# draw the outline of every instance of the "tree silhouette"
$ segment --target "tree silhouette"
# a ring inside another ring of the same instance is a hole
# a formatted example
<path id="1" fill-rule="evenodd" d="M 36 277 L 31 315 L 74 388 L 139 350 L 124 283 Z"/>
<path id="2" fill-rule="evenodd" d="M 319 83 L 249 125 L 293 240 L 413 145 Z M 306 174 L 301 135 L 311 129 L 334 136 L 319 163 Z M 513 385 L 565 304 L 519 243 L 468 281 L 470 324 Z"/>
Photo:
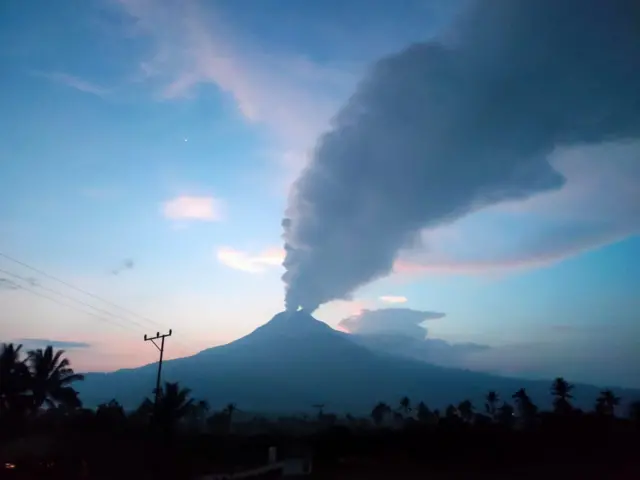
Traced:
<path id="1" fill-rule="evenodd" d="M 502 425 L 509 427 L 513 424 L 514 418 L 514 408 L 508 403 L 504 402 L 502 406 L 497 409 L 497 421 Z"/>
<path id="2" fill-rule="evenodd" d="M 375 425 L 400 427 L 391 432 L 386 429 L 371 434 L 369 421 L 346 414 L 346 424 L 338 425 L 336 415 L 319 412 L 319 422 L 307 417 L 304 422 L 292 417 L 269 420 L 257 418 L 247 422 L 247 430 L 268 436 L 258 442 L 263 449 L 265 438 L 274 445 L 290 434 L 287 428 L 293 428 L 295 437 L 310 440 L 327 466 L 335 462 L 334 456 L 347 458 L 354 442 L 363 442 L 352 451 L 385 452 L 395 448 L 402 449 L 402 455 L 421 455 L 426 446 L 433 446 L 437 452 L 427 462 L 452 461 L 446 449 L 452 449 L 458 459 L 462 453 L 470 462 L 477 458 L 485 459 L 487 452 L 500 452 L 501 461 L 519 462 L 524 458 L 543 459 L 547 448 L 566 456 L 573 455 L 572 448 L 564 449 L 564 445 L 592 445 L 592 450 L 574 449 L 584 456 L 587 450 L 594 457 L 603 455 L 605 445 L 615 442 L 615 449 L 621 450 L 633 424 L 626 418 L 613 418 L 621 401 L 611 390 L 603 390 L 595 402 L 596 419 L 593 415 L 577 415 L 571 404 L 573 385 L 558 377 L 551 387 L 555 413 L 574 412 L 568 418 L 542 412 L 541 416 L 523 388 L 512 394 L 518 417 L 514 416 L 514 407 L 500 399 L 497 391 L 486 392 L 484 409 L 488 415 L 475 412 L 471 400 L 449 405 L 442 421 L 438 410 L 432 411 L 421 401 L 412 410 L 410 398 L 403 396 L 394 410 L 384 402 L 377 403 L 370 414 Z M 62 351 L 56 352 L 50 347 L 32 352 L 23 360 L 20 345 L 0 344 L 0 411 L 3 415 L 0 427 L 0 443 L 42 432 L 44 437 L 54 437 L 53 442 L 64 440 L 74 444 L 68 448 L 72 457 L 105 464 L 124 463 L 111 461 L 129 449 L 134 450 L 130 457 L 139 457 L 135 440 L 146 446 L 150 439 L 153 453 L 159 447 L 166 457 L 202 454 L 226 456 L 227 446 L 242 447 L 253 444 L 243 434 L 223 439 L 216 435 L 202 435 L 202 427 L 207 426 L 210 433 L 230 435 L 234 417 L 240 411 L 234 402 L 207 418 L 209 403 L 191 399 L 189 389 L 179 387 L 179 383 L 165 383 L 159 394 L 157 406 L 147 397 L 134 414 L 127 416 L 116 399 L 98 406 L 96 410 L 75 408 L 77 395 L 70 385 L 82 377 L 73 372 Z M 640 432 L 640 400 L 630 404 L 629 414 Z M 27 413 L 31 408 L 48 407 L 40 415 L 20 416 L 18 422 L 12 423 L 21 405 Z M 151 426 L 150 432 L 135 421 L 141 419 Z M 154 445 L 153 435 L 162 432 L 161 441 Z M 534 426 L 514 434 L 513 427 Z M 72 391 L 69 403 L 60 391 Z M 179 435 L 168 435 L 180 424 Z M 186 462 L 179 464 L 183 474 Z M 414 416 L 422 426 L 415 425 Z M 165 464 L 160 467 L 164 474 Z"/>
<path id="3" fill-rule="evenodd" d="M 379 402 L 373 409 L 371 413 L 371 416 L 375 425 L 381 425 L 387 415 L 391 412 L 391 408 L 387 404 L 383 402 Z"/>
<path id="4" fill-rule="evenodd" d="M 422 423 L 426 423 L 430 422 L 433 416 L 432 412 L 430 410 L 424 402 L 420 402 L 417 407 L 417 417 L 418 421 Z"/>
<path id="5" fill-rule="evenodd" d="M 450 404 L 446 407 L 445 412 L 445 418 L 450 420 L 459 418 L 459 414 L 458 410 L 453 404 Z"/>
<path id="6" fill-rule="evenodd" d="M 531 400 L 527 394 L 524 388 L 520 388 L 512 397 L 515 401 L 517 409 L 518 415 L 525 426 L 530 426 L 534 422 L 537 415 L 538 410 L 535 404 Z"/>
<path id="7" fill-rule="evenodd" d="M 210 409 L 209 403 L 205 400 L 200 400 L 194 405 L 194 409 L 196 413 L 199 418 L 206 418 Z"/>
<path id="8" fill-rule="evenodd" d="M 97 424 L 104 428 L 113 429 L 111 428 L 122 426 L 126 421 L 126 415 L 124 409 L 121 404 L 114 399 L 110 401 L 99 405 L 96 410 L 95 416 Z"/>
<path id="9" fill-rule="evenodd" d="M 497 409 L 497 405 L 499 401 L 499 395 L 494 391 L 489 391 L 486 396 L 485 410 L 490 417 L 495 420 Z"/>
<path id="10" fill-rule="evenodd" d="M 154 411 L 154 403 L 150 398 L 145 398 L 138 407 L 131 415 L 130 418 L 135 421 L 143 423 L 149 423 L 153 417 Z"/>
<path id="11" fill-rule="evenodd" d="M 24 360 L 21 359 L 21 353 L 22 345 L 15 345 L 12 343 L 4 343 L 0 348 L 0 418 L 11 412 L 13 416 L 24 412 L 31 401 L 26 394 L 29 388 L 30 378 L 29 372 Z"/>
<path id="12" fill-rule="evenodd" d="M 36 410 L 44 405 L 50 408 L 60 405 L 70 408 L 77 408 L 81 406 L 77 393 L 70 385 L 75 382 L 84 380 L 83 375 L 74 373 L 67 358 L 63 358 L 64 350 L 59 350 L 55 352 L 52 346 L 48 346 L 44 349 L 29 350 L 27 361 L 31 375 L 30 384 L 32 395 L 33 406 Z"/>
<path id="13" fill-rule="evenodd" d="M 406 417 L 407 416 L 411 413 L 411 404 L 410 400 L 407 396 L 403 396 L 405 397 L 402 397 L 399 403 L 399 412 Z"/>
<path id="14" fill-rule="evenodd" d="M 223 414 L 226 416 L 227 420 L 227 428 L 229 433 L 231 432 L 233 423 L 233 419 L 234 413 L 238 410 L 236 404 L 234 403 L 230 403 L 223 409 Z M 318 415 L 322 415 L 321 413 Z"/>
<path id="15" fill-rule="evenodd" d="M 161 390 L 156 411 L 156 420 L 159 426 L 168 431 L 172 430 L 177 423 L 188 415 L 192 408 L 194 401 L 190 396 L 191 389 L 185 388 L 180 388 L 178 383 L 166 382 L 163 389 Z M 149 400 L 147 405 L 154 403 Z"/>
<path id="16" fill-rule="evenodd" d="M 123 407 L 117 400 L 113 399 L 108 402 L 99 405 L 96 410 L 96 416 L 104 416 L 110 419 L 116 418 L 125 417 L 125 413 Z"/>
<path id="17" fill-rule="evenodd" d="M 596 401 L 595 410 L 597 414 L 604 416 L 611 416 L 611 417 L 615 415 L 615 409 L 620 403 L 620 398 L 616 396 L 612 391 L 607 389 L 607 390 L 602 391 Z"/>
<path id="18" fill-rule="evenodd" d="M 204 400 L 200 400 L 200 401 L 193 403 L 190 410 L 188 414 L 190 424 L 192 428 L 197 429 L 201 429 L 206 422 L 208 414 L 210 407 L 208 402 Z"/>
<path id="19" fill-rule="evenodd" d="M 457 409 L 461 417 L 465 422 L 470 423 L 474 420 L 474 408 L 472 402 L 469 400 L 464 400 L 458 405 Z"/>
<path id="20" fill-rule="evenodd" d="M 560 415 L 565 415 L 571 412 L 573 408 L 569 400 L 573 398 L 571 391 L 575 388 L 562 377 L 558 377 L 552 382 L 551 392 L 554 397 L 554 412 Z"/>

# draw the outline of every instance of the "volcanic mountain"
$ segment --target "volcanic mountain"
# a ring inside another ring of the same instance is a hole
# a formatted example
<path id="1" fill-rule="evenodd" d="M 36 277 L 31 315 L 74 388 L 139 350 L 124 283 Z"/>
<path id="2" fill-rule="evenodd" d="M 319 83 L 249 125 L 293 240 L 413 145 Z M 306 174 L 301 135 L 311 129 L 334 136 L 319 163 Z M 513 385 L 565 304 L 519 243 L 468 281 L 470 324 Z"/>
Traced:
<path id="1" fill-rule="evenodd" d="M 270 321 L 248 335 L 228 344 L 208 349 L 189 357 L 166 361 L 163 365 L 163 380 L 179 381 L 182 386 L 190 388 L 195 398 L 207 400 L 214 409 L 233 401 L 246 411 L 279 413 L 309 411 L 314 404 L 323 403 L 334 412 L 368 413 L 377 402 L 383 401 L 395 406 L 404 394 L 415 401 L 422 400 L 433 408 L 470 399 L 477 405 L 482 405 L 487 391 L 496 389 L 506 401 L 518 388 L 525 388 L 535 401 L 543 405 L 549 403 L 549 382 L 514 379 L 456 369 L 435 366 L 420 361 L 394 356 L 370 349 L 354 341 L 350 335 L 337 331 L 303 311 L 279 313 Z M 77 386 L 83 400 L 89 407 L 115 398 L 127 408 L 135 408 L 154 388 L 157 364 L 151 364 L 139 368 L 119 370 L 111 373 L 91 373 Z M 576 402 L 590 407 L 600 390 L 591 386 L 577 386 Z M 618 391 L 618 395 L 626 396 L 625 392 Z"/>

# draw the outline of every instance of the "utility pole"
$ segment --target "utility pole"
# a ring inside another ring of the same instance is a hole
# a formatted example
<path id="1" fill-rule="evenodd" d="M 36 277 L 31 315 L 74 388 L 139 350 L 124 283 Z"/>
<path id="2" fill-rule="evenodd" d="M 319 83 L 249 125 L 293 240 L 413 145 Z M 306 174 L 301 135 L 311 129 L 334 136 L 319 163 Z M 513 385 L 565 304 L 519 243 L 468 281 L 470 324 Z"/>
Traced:
<path id="1" fill-rule="evenodd" d="M 148 337 L 145 333 L 144 338 L 145 341 L 151 341 L 160 353 L 157 376 L 155 392 L 154 406 L 156 410 L 157 408 L 161 390 L 161 375 L 163 358 L 164 346 L 165 338 L 172 335 L 172 331 L 171 328 L 167 334 L 161 334 L 157 332 L 155 337 Z M 160 346 L 154 341 L 159 339 L 161 339 Z"/>

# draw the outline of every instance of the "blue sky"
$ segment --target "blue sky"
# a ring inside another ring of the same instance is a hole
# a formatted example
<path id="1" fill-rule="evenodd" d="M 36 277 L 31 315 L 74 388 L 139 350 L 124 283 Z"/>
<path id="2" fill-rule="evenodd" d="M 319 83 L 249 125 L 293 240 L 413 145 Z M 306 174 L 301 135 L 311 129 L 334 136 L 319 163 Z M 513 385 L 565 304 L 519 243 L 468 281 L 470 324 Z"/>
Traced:
<path id="1" fill-rule="evenodd" d="M 169 356 L 180 356 L 235 339 L 262 324 L 283 308 L 281 220 L 288 201 L 289 187 L 304 166 L 317 139 L 375 59 L 442 34 L 464 6 L 464 2 L 388 1 L 313 2 L 275 1 L 253 2 L 251 9 L 235 1 L 188 2 L 129 0 L 77 0 L 63 10 L 51 2 L 10 2 L 0 16 L 0 219 L 0 252 L 144 316 L 144 321 L 0 256 L 0 278 L 17 282 L 0 289 L 0 338 L 87 342 L 72 353 L 79 369 L 111 369 L 151 362 L 157 353 L 141 337 L 164 326 L 177 332 L 169 342 Z M 454 342 L 477 342 L 494 348 L 459 360 L 459 365 L 513 375 L 538 376 L 567 375 L 574 380 L 640 387 L 639 353 L 640 211 L 639 141 L 555 149 L 547 160 L 567 178 L 562 188 L 525 199 L 497 204 L 421 232 L 423 247 L 400 252 L 393 274 L 357 289 L 352 300 L 323 304 L 316 316 L 333 326 L 358 311 L 392 305 L 447 314 L 427 324 L 428 336 Z M 75 302 L 73 310 L 36 295 L 34 291 L 70 304 L 69 296 L 125 317 L 123 329 L 77 310 L 92 310 Z M 35 285 L 8 274 L 38 278 Z M 121 268 L 131 258 L 133 268 Z"/>

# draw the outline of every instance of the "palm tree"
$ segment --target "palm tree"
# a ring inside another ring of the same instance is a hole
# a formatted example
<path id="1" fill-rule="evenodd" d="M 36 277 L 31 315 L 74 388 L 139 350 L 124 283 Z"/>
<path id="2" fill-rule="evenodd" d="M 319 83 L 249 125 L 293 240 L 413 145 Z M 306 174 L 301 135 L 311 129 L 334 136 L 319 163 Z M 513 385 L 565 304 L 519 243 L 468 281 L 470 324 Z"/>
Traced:
<path id="1" fill-rule="evenodd" d="M 224 413 L 229 417 L 230 420 L 233 416 L 234 412 L 238 411 L 237 410 L 237 407 L 235 403 L 230 403 L 223 409 Z"/>
<path id="2" fill-rule="evenodd" d="M 17 413 L 18 409 L 22 412 L 25 410 L 28 403 L 28 398 L 27 393 L 29 389 L 29 371 L 20 353 L 23 345 L 15 345 L 12 343 L 4 343 L 0 348 L 0 417 L 9 412 Z"/>
<path id="3" fill-rule="evenodd" d="M 474 408 L 472 402 L 469 400 L 464 400 L 458 405 L 457 409 L 461 417 L 465 422 L 470 423 L 473 421 L 474 415 Z"/>
<path id="4" fill-rule="evenodd" d="M 166 430 L 170 430 L 192 410 L 194 401 L 192 398 L 189 398 L 191 390 L 187 388 L 181 389 L 178 383 L 166 382 L 160 393 L 156 410 L 156 417 L 158 424 Z M 151 401 L 145 402 L 148 406 Z"/>
<path id="5" fill-rule="evenodd" d="M 146 422 L 150 421 L 153 415 L 154 411 L 154 402 L 148 398 L 145 398 L 135 411 L 132 413 L 131 417 L 142 421 Z"/>
<path id="6" fill-rule="evenodd" d="M 205 400 L 201 400 L 192 404 L 192 405 L 188 415 L 191 427 L 197 430 L 202 428 L 206 421 L 210 408 L 209 403 Z"/>
<path id="7" fill-rule="evenodd" d="M 391 408 L 387 404 L 383 402 L 379 402 L 373 409 L 371 413 L 371 416 L 376 426 L 380 426 L 383 422 L 386 416 L 391 412 Z"/>
<path id="8" fill-rule="evenodd" d="M 198 415 L 203 417 L 205 419 L 210 409 L 209 403 L 205 400 L 199 400 L 195 406 L 197 413 L 198 411 Z"/>
<path id="9" fill-rule="evenodd" d="M 551 392 L 554 397 L 554 409 L 557 414 L 563 415 L 571 412 L 573 410 L 569 400 L 573 398 L 571 392 L 574 387 L 561 377 L 557 377 L 552 383 Z"/>
<path id="10" fill-rule="evenodd" d="M 99 405 L 96 410 L 95 416 L 97 423 L 107 428 L 111 428 L 123 425 L 126 420 L 126 415 L 124 409 L 121 404 L 114 399 L 110 401 Z"/>
<path id="11" fill-rule="evenodd" d="M 620 403 L 620 398 L 616 396 L 612 391 L 607 389 L 607 390 L 602 391 L 596 401 L 596 405 L 595 410 L 599 415 L 608 416 L 615 416 L 615 409 Z"/>
<path id="12" fill-rule="evenodd" d="M 411 411 L 411 404 L 410 400 L 407 396 L 403 396 L 405 397 L 402 397 L 399 403 L 399 412 L 405 416 L 407 416 Z"/>
<path id="13" fill-rule="evenodd" d="M 489 391 L 486 396 L 485 410 L 490 417 L 495 420 L 497 409 L 497 405 L 499 401 L 499 395 L 494 391 Z"/>
<path id="14" fill-rule="evenodd" d="M 536 405 L 531 401 L 530 397 L 526 393 L 525 389 L 521 388 L 511 397 L 515 400 L 519 416 L 525 424 L 531 424 L 535 418 L 537 414 L 538 409 Z"/>
<path id="15" fill-rule="evenodd" d="M 235 403 L 229 403 L 223 410 L 223 414 L 226 416 L 228 424 L 228 433 L 231 433 L 232 428 L 233 416 L 236 411 L 238 411 L 238 409 Z"/>
<path id="16" fill-rule="evenodd" d="M 68 358 L 63 358 L 64 350 L 53 351 L 53 347 L 49 345 L 44 349 L 31 350 L 28 355 L 27 362 L 31 376 L 31 390 L 33 397 L 33 407 L 37 409 L 45 405 L 49 408 L 61 405 L 71 408 L 78 408 L 82 406 L 78 394 L 70 385 L 75 382 L 84 380 L 84 376 L 74 372 Z"/>
<path id="17" fill-rule="evenodd" d="M 441 417 L 441 413 L 439 409 L 434 409 L 434 411 L 432 413 L 432 417 L 433 419 L 436 423 L 439 422 L 439 421 Z"/>
<path id="18" fill-rule="evenodd" d="M 424 402 L 420 402 L 417 407 L 417 418 L 419 422 L 424 423 L 428 423 L 431 419 L 433 414 Z"/>
<path id="19" fill-rule="evenodd" d="M 450 404 L 446 407 L 445 412 L 445 418 L 448 419 L 457 419 L 459 418 L 459 414 L 458 409 L 452 404 Z"/>
<path id="20" fill-rule="evenodd" d="M 513 422 L 514 418 L 514 408 L 508 403 L 504 402 L 502 406 L 497 409 L 497 419 L 500 424 L 507 426 L 511 426 Z"/>

